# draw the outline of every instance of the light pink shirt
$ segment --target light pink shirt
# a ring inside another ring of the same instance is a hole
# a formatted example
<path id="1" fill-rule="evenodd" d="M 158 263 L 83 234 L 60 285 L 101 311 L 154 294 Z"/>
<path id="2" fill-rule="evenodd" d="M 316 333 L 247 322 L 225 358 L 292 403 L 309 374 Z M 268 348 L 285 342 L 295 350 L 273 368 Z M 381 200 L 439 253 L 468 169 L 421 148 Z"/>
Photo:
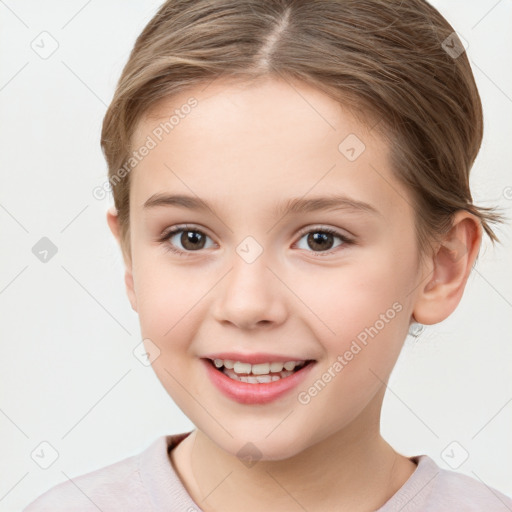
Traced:
<path id="1" fill-rule="evenodd" d="M 27 506 L 22 512 L 158 512 L 201 512 L 201 508 L 190 497 L 170 462 L 169 451 L 191 432 L 160 437 L 141 453 L 107 466 L 56 485 Z M 427 455 L 411 457 L 418 467 L 405 483 L 377 512 L 452 512 L 457 511 L 512 512 L 512 499 L 479 481 L 465 475 L 442 469 Z"/>

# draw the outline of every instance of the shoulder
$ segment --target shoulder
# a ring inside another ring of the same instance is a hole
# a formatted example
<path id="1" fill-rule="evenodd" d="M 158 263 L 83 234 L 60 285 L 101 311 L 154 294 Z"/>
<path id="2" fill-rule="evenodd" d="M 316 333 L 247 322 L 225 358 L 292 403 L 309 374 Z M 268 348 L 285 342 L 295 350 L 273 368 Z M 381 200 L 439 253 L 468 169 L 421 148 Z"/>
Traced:
<path id="1" fill-rule="evenodd" d="M 512 499 L 478 479 L 459 473 L 439 467 L 433 459 L 426 455 L 419 455 L 410 458 L 417 464 L 417 468 L 404 485 L 378 512 L 394 512 L 398 510 L 405 512 L 451 512 L 455 510 L 463 512 L 512 512 Z"/>
<path id="2" fill-rule="evenodd" d="M 157 448 L 161 449 L 166 440 L 164 436 L 159 438 L 148 448 L 143 452 L 88 473 L 68 479 L 54 486 L 28 505 L 22 512 L 55 512 L 72 510 L 76 512 L 121 511 L 126 512 L 152 510 L 148 500 L 144 483 L 141 478 L 140 469 L 141 459 L 146 456 Z"/>
<path id="3" fill-rule="evenodd" d="M 468 511 L 505 512 L 512 510 L 512 499 L 499 491 L 489 486 L 481 480 L 459 473 L 439 468 L 439 472 L 432 489 L 431 499 L 433 503 L 433 507 L 439 509 L 439 505 L 443 504 L 447 509 Z"/>

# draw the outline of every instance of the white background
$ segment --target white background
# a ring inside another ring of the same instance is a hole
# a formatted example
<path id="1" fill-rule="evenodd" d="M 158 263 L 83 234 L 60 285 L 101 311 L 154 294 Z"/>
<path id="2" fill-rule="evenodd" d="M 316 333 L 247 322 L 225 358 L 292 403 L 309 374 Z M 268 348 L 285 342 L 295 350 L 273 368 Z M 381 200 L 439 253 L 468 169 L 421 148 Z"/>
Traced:
<path id="1" fill-rule="evenodd" d="M 161 0 L 56 1 L 0 0 L 0 129 L 2 185 L 0 189 L 1 260 L 0 269 L 1 352 L 0 365 L 0 512 L 18 510 L 55 484 L 125 458 L 145 449 L 157 436 L 188 431 L 194 426 L 171 401 L 150 367 L 143 366 L 131 353 L 140 340 L 138 319 L 125 296 L 121 256 L 104 218 L 112 199 L 95 200 L 91 191 L 106 180 L 106 166 L 99 145 L 101 121 L 136 37 L 157 10 Z M 391 377 L 383 411 L 382 428 L 384 437 L 403 455 L 428 454 L 442 467 L 450 470 L 441 453 L 454 441 L 448 452 L 458 458 L 465 449 L 470 456 L 457 470 L 512 496 L 512 387 L 511 370 L 512 286 L 510 225 L 498 231 L 503 243 L 494 250 L 486 238 L 460 306 L 448 320 L 425 331 L 415 343 L 410 338 Z M 469 44 L 468 51 L 483 102 L 485 117 L 485 139 L 471 177 L 475 201 L 481 205 L 501 205 L 511 217 L 512 201 L 505 191 L 512 186 L 512 66 L 511 0 L 438 0 L 433 2 Z M 59 458 L 46 470 L 37 466 L 30 454 L 45 440 L 59 452 Z M 44 30 L 58 42 L 58 50 L 44 60 L 30 46 Z M 46 264 L 35 258 L 31 248 L 43 237 L 48 237 L 59 250 Z"/>

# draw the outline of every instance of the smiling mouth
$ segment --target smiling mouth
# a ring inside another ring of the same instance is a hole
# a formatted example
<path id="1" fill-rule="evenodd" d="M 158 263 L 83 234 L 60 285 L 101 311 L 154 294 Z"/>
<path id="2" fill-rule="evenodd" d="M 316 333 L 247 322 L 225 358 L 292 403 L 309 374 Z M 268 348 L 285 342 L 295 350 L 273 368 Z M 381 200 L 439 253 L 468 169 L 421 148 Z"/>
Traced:
<path id="1" fill-rule="evenodd" d="M 314 362 L 314 360 L 291 361 L 283 362 L 274 362 L 253 364 L 230 360 L 216 359 L 207 359 L 214 368 L 231 379 L 237 381 L 252 384 L 265 384 L 278 381 L 288 377 L 299 371 Z"/>

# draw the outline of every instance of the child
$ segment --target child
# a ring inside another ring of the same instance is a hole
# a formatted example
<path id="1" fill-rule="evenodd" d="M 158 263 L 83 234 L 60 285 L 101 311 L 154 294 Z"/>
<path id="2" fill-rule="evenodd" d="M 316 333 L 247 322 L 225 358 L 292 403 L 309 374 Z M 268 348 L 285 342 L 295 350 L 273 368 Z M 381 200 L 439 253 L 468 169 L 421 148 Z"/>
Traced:
<path id="1" fill-rule="evenodd" d="M 448 22 L 424 0 L 323 0 L 318 2 L 291 0 L 170 0 L 163 5 L 138 38 L 104 119 L 102 141 L 115 202 L 106 219 L 124 254 L 126 289 L 133 309 L 138 313 L 147 357 L 169 395 L 197 427 L 193 432 L 164 436 L 139 454 L 56 486 L 24 509 L 28 511 L 301 511 L 512 511 L 512 499 L 478 480 L 440 468 L 427 454 L 407 457 L 396 452 L 379 434 L 380 413 L 386 385 L 411 325 L 440 323 L 458 306 L 485 232 L 493 242 L 498 240 L 489 224 L 503 220 L 494 210 L 473 205 L 468 176 L 482 139 L 482 107 L 465 50 Z"/>

